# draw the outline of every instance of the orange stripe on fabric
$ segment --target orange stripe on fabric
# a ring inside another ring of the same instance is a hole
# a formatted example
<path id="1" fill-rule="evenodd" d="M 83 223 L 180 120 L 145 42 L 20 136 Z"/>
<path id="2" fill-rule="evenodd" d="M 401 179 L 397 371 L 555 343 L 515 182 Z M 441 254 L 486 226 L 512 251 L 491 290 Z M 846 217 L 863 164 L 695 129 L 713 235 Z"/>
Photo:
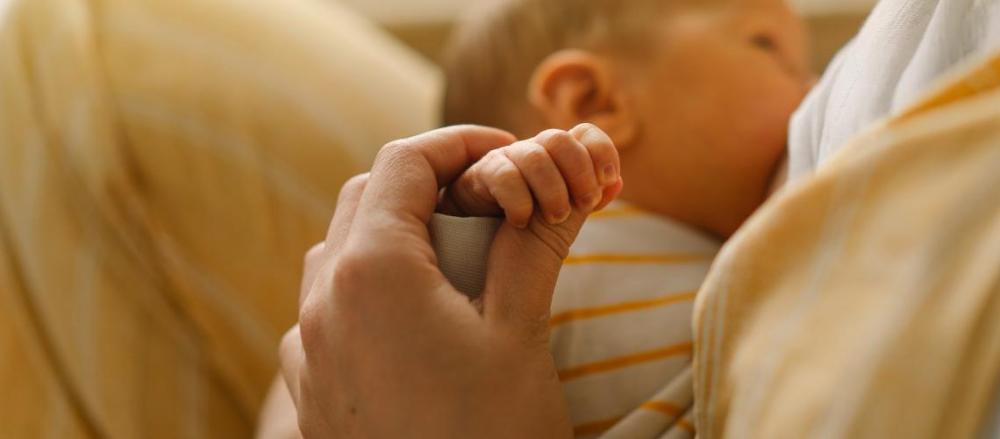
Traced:
<path id="1" fill-rule="evenodd" d="M 613 418 L 581 424 L 574 427 L 574 435 L 581 436 L 604 433 L 626 417 L 623 416 Z M 681 416 L 685 411 L 678 406 L 669 402 L 652 400 L 642 404 L 641 408 L 658 412 L 667 416 L 672 419 Z M 680 420 L 679 422 L 686 422 L 686 420 Z M 689 428 L 681 426 L 686 430 Z"/>
<path id="2" fill-rule="evenodd" d="M 671 418 L 675 418 L 680 416 L 684 413 L 684 409 L 672 403 L 664 401 L 657 401 L 653 400 L 642 404 L 641 407 L 644 409 L 655 411 L 665 415 Z"/>
<path id="3" fill-rule="evenodd" d="M 583 436 L 603 433 L 611 428 L 623 419 L 622 417 L 617 417 L 615 418 L 592 422 L 579 425 L 574 427 L 574 436 Z"/>
<path id="4" fill-rule="evenodd" d="M 550 322 L 550 326 L 554 327 L 571 321 L 580 320 L 640 310 L 691 301 L 695 298 L 696 290 L 682 293 L 676 293 L 652 299 L 642 300 L 612 304 L 596 307 L 576 309 L 561 312 L 551 317 Z"/>
<path id="5" fill-rule="evenodd" d="M 674 264 L 700 262 L 710 260 L 715 256 L 704 254 L 582 254 L 580 255 L 571 255 L 564 260 L 564 264 L 569 265 L 592 264 L 600 263 L 617 264 Z"/>
<path id="6" fill-rule="evenodd" d="M 697 434 L 696 433 L 696 429 L 694 425 L 690 421 L 686 419 L 681 419 L 683 420 L 678 421 L 676 425 L 682 429 L 687 431 L 693 435 Z"/>
<path id="7" fill-rule="evenodd" d="M 590 375 L 644 363 L 660 360 L 671 357 L 680 355 L 691 354 L 693 347 L 691 341 L 654 350 L 606 360 L 565 369 L 558 371 L 558 374 L 561 381 L 568 381 Z"/>
<path id="8" fill-rule="evenodd" d="M 603 219 L 619 218 L 646 215 L 647 213 L 640 209 L 632 207 L 621 207 L 623 208 L 607 209 L 593 213 L 588 218 L 588 220 Z"/>

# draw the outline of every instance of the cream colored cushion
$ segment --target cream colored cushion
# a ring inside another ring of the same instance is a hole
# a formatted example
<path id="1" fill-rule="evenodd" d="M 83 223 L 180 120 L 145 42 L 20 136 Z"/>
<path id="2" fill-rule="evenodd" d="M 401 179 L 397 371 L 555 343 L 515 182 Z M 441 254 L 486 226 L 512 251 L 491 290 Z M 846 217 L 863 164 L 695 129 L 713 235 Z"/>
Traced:
<path id="1" fill-rule="evenodd" d="M 0 24 L 0 389 L 0 437 L 208 438 L 250 437 L 259 404 L 275 369 L 278 338 L 295 319 L 302 258 L 309 245 L 323 238 L 341 184 L 352 175 L 364 171 L 383 142 L 432 128 L 440 82 L 433 68 L 346 8 L 318 0 L 279 2 L 267 0 L 12 0 Z"/>

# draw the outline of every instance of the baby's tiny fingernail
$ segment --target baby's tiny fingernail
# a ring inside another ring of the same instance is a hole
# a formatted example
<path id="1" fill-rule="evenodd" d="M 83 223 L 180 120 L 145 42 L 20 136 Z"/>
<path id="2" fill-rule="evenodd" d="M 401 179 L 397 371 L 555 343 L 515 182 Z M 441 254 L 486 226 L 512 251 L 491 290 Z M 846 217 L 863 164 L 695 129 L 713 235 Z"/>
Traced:
<path id="1" fill-rule="evenodd" d="M 567 220 L 570 214 L 570 210 L 562 210 L 548 217 L 548 222 L 553 225 L 561 224 Z"/>
<path id="2" fill-rule="evenodd" d="M 604 167 L 602 177 L 602 183 L 605 185 L 609 185 L 617 182 L 617 173 L 614 164 L 609 164 Z"/>
<path id="3" fill-rule="evenodd" d="M 589 194 L 583 197 L 581 201 L 582 207 L 588 209 L 592 209 L 596 207 L 600 202 L 602 197 L 602 193 L 603 192 L 599 191 L 594 193 Z"/>

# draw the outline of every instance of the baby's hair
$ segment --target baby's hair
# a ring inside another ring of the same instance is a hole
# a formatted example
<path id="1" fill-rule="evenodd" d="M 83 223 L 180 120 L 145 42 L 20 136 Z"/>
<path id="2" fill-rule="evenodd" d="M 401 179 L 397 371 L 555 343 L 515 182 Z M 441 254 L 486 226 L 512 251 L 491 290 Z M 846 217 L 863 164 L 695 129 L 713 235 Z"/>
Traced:
<path id="1" fill-rule="evenodd" d="M 445 125 L 469 123 L 493 126 L 516 132 L 525 121 L 528 84 L 535 69 L 546 57 L 563 49 L 576 48 L 592 50 L 612 49 L 621 52 L 636 46 L 666 5 L 677 0 L 486 0 L 484 4 L 474 8 L 460 23 L 445 55 L 446 90 L 443 108 L 443 121 Z"/>

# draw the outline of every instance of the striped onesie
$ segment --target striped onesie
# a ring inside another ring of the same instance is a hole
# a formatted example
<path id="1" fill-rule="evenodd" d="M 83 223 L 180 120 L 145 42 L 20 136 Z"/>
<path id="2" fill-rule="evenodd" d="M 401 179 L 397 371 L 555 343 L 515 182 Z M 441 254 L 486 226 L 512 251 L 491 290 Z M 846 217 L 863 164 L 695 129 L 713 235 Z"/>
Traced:
<path id="1" fill-rule="evenodd" d="M 648 213 L 622 202 L 615 202 L 603 211 L 592 215 L 581 231 L 560 274 L 554 295 L 551 321 L 553 354 L 566 397 L 577 437 L 653 437 L 682 438 L 695 436 L 691 420 L 692 397 L 691 368 L 692 339 L 691 320 L 693 300 L 720 245 L 718 241 L 673 220 Z"/>

